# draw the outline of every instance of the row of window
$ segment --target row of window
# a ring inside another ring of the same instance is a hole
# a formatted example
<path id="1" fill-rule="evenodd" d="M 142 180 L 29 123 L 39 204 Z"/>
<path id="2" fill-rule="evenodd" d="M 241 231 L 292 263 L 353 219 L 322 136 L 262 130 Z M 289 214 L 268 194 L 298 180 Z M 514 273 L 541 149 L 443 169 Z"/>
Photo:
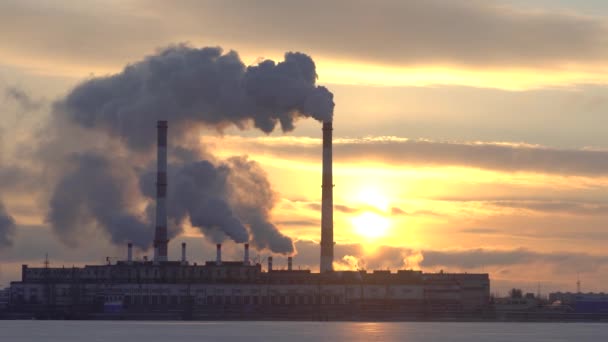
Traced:
<path id="1" fill-rule="evenodd" d="M 335 295 L 322 295 L 318 296 L 312 295 L 278 295 L 274 296 L 215 296 L 197 297 L 195 301 L 197 305 L 290 305 L 288 304 L 297 305 L 332 304 L 344 304 L 344 300 L 341 296 Z M 125 306 L 138 305 L 175 305 L 188 303 L 189 297 L 185 296 L 126 296 L 122 299 Z"/>

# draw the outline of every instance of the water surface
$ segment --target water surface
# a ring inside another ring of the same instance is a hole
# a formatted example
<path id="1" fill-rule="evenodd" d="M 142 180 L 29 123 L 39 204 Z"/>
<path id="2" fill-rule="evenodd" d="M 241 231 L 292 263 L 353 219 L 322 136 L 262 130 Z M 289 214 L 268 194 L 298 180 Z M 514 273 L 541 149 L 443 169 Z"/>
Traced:
<path id="1" fill-rule="evenodd" d="M 132 321 L 0 321 L 0 342 L 23 342 L 37 341 L 54 342 L 95 342 L 100 341 L 131 342 L 162 342 L 239 341 L 287 341 L 291 342 L 312 341 L 316 342 L 329 341 L 426 341 L 456 342 L 485 341 L 491 342 L 505 341 L 574 341 L 578 342 L 591 341 L 608 341 L 608 324 L 604 323 L 458 323 L 392 322 L 374 323 L 352 322 L 162 322 L 148 321 L 144 322 Z"/>

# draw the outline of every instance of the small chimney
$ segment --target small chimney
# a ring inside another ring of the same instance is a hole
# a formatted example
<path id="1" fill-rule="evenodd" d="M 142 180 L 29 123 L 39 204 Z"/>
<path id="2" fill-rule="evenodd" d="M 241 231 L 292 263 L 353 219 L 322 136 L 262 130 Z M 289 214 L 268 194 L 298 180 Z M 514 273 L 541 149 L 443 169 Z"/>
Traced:
<path id="1" fill-rule="evenodd" d="M 249 255 L 249 244 L 247 243 L 245 244 L 244 245 L 244 261 L 243 259 L 244 265 L 248 265 L 250 264 Z"/>
<path id="2" fill-rule="evenodd" d="M 154 252 L 155 254 L 153 255 L 157 256 L 158 254 L 159 248 L 160 247 L 156 246 L 154 248 Z M 159 264 L 159 259 L 155 257 L 154 256 L 153 263 L 155 264 Z"/>
<path id="3" fill-rule="evenodd" d="M 216 247 L 216 265 L 220 266 L 222 262 L 221 253 L 221 244 L 217 244 Z"/>
<path id="4" fill-rule="evenodd" d="M 273 263 L 273 258 L 274 257 L 270 256 L 268 258 L 268 272 L 272 271 Z"/>
<path id="5" fill-rule="evenodd" d="M 292 258 L 290 255 L 287 260 L 288 266 L 288 271 L 292 271 Z"/>
<path id="6" fill-rule="evenodd" d="M 181 253 L 182 251 L 181 258 L 181 262 L 182 264 L 186 264 L 186 243 L 184 242 L 183 241 L 181 246 L 182 248 Z"/>
<path id="7" fill-rule="evenodd" d="M 128 248 L 127 259 L 127 263 L 130 264 L 131 264 L 133 260 L 132 255 L 132 243 L 128 243 Z"/>

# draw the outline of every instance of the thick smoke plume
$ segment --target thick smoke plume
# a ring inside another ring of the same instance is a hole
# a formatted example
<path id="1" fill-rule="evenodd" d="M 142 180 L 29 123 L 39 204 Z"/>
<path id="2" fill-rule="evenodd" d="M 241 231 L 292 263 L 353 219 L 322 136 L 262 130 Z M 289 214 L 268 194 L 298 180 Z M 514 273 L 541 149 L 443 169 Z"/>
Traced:
<path id="1" fill-rule="evenodd" d="M 140 248 L 147 248 L 151 243 L 151 231 L 148 224 L 136 213 L 137 193 L 136 189 L 137 180 L 131 169 L 123 164 L 96 153 L 90 152 L 71 156 L 67 170 L 56 186 L 50 201 L 50 212 L 48 218 L 55 230 L 65 243 L 73 246 L 82 234 L 81 229 L 90 224 L 97 225 L 108 233 L 113 243 L 121 244 L 130 241 Z"/>
<path id="2" fill-rule="evenodd" d="M 332 120 L 333 111 L 333 95 L 324 87 L 316 85 L 315 64 L 309 56 L 301 53 L 285 53 L 285 61 L 277 63 L 268 59 L 257 65 L 246 67 L 234 50 L 224 54 L 221 49 L 209 47 L 200 49 L 179 45 L 164 50 L 139 62 L 129 65 L 119 74 L 101 78 L 94 78 L 78 86 L 58 105 L 75 122 L 85 127 L 103 129 L 127 142 L 130 147 L 140 150 L 154 144 L 155 138 L 142 128 L 148 123 L 160 120 L 169 120 L 173 134 L 190 129 L 194 123 L 219 128 L 232 124 L 244 129 L 251 123 L 265 133 L 272 132 L 278 122 L 284 132 L 294 130 L 294 121 L 299 117 L 311 117 L 320 121 Z"/>
<path id="3" fill-rule="evenodd" d="M 178 226 L 189 218 L 191 225 L 198 228 L 214 242 L 222 242 L 228 238 L 240 243 L 251 241 L 252 246 L 262 249 L 268 249 L 274 252 L 287 254 L 294 253 L 293 241 L 280 232 L 276 226 L 271 223 L 269 217 L 276 200 L 265 174 L 258 164 L 243 157 L 233 157 L 225 161 L 219 162 L 217 166 L 206 160 L 193 162 L 172 163 L 169 167 L 169 176 L 167 212 L 171 226 Z M 156 174 L 152 169 L 141 176 L 141 192 L 151 200 L 155 197 L 154 187 Z M 150 214 L 149 220 L 153 220 L 154 206 L 147 209 Z"/>
<path id="4" fill-rule="evenodd" d="M 16 229 L 16 225 L 14 219 L 7 212 L 2 202 L 0 202 L 0 248 L 12 246 L 13 239 Z"/>
<path id="5" fill-rule="evenodd" d="M 235 51 L 224 53 L 220 48 L 193 48 L 179 44 L 128 66 L 119 74 L 86 80 L 53 107 L 58 119 L 89 131 L 109 135 L 125 147 L 123 159 L 113 156 L 112 148 L 85 149 L 69 157 L 68 167 L 62 172 L 51 198 L 49 221 L 65 242 L 70 243 L 80 227 L 93 224 L 103 229 L 116 244 L 131 241 L 145 250 L 151 244 L 154 226 L 155 168 L 149 158 L 156 140 L 156 120 L 167 120 L 169 124 L 169 143 L 174 154 L 170 153 L 168 196 L 169 237 L 177 235 L 186 220 L 213 241 L 219 242 L 228 238 L 238 242 L 249 242 L 255 247 L 289 255 L 294 252 L 293 241 L 270 222 L 270 213 L 276 202 L 276 197 L 265 174 L 258 164 L 243 157 L 235 157 L 222 161 L 208 155 L 200 157 L 200 148 L 187 139 L 197 135 L 200 127 L 208 127 L 219 131 L 230 125 L 243 129 L 253 126 L 269 134 L 278 124 L 284 132 L 292 130 L 296 119 L 310 117 L 320 121 L 332 120 L 334 103 L 332 94 L 325 88 L 316 84 L 315 64 L 309 56 L 301 53 L 286 53 L 284 61 L 278 63 L 268 60 L 247 68 Z M 141 210 L 141 204 L 147 202 L 147 208 Z"/>

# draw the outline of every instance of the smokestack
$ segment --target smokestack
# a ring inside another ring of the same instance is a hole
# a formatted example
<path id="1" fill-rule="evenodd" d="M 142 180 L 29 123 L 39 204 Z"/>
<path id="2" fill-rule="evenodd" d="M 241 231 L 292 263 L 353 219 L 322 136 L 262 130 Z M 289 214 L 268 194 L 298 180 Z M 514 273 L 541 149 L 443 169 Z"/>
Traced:
<path id="1" fill-rule="evenodd" d="M 128 248 L 127 259 L 128 264 L 131 264 L 132 262 L 132 243 L 129 242 L 128 244 Z"/>
<path id="2" fill-rule="evenodd" d="M 216 247 L 216 265 L 221 265 L 222 261 L 221 254 L 221 244 L 217 244 Z"/>
<path id="3" fill-rule="evenodd" d="M 181 262 L 182 264 L 186 264 L 186 243 L 184 242 L 182 242 L 181 248 L 182 246 L 181 253 L 182 251 L 181 258 Z"/>
<path id="4" fill-rule="evenodd" d="M 154 247 L 154 254 L 155 256 L 158 255 L 159 248 L 158 247 Z M 153 264 L 158 264 L 159 262 L 159 260 L 155 258 L 153 260 Z"/>
<path id="5" fill-rule="evenodd" d="M 159 120 L 157 124 L 157 179 L 156 217 L 155 240 L 154 238 L 155 254 L 154 259 L 156 262 L 167 261 L 167 246 L 168 242 L 167 233 L 167 215 L 166 206 L 167 172 L 167 121 Z"/>
<path id="6" fill-rule="evenodd" d="M 272 271 L 273 263 L 273 258 L 274 257 L 270 256 L 268 258 L 268 272 Z"/>
<path id="7" fill-rule="evenodd" d="M 247 243 L 245 244 L 244 245 L 244 265 L 248 265 L 250 264 L 249 257 L 249 244 Z"/>
<path id="8" fill-rule="evenodd" d="M 332 168 L 332 122 L 323 122 L 323 157 L 322 162 L 323 166 L 322 183 L 322 197 L 321 230 L 321 244 L 320 273 L 324 272 L 333 271 L 333 249 L 334 245 L 333 236 L 333 191 Z"/>
<path id="9" fill-rule="evenodd" d="M 287 268 L 288 266 L 288 271 L 292 271 L 292 258 L 290 255 L 287 260 L 288 265 Z"/>

